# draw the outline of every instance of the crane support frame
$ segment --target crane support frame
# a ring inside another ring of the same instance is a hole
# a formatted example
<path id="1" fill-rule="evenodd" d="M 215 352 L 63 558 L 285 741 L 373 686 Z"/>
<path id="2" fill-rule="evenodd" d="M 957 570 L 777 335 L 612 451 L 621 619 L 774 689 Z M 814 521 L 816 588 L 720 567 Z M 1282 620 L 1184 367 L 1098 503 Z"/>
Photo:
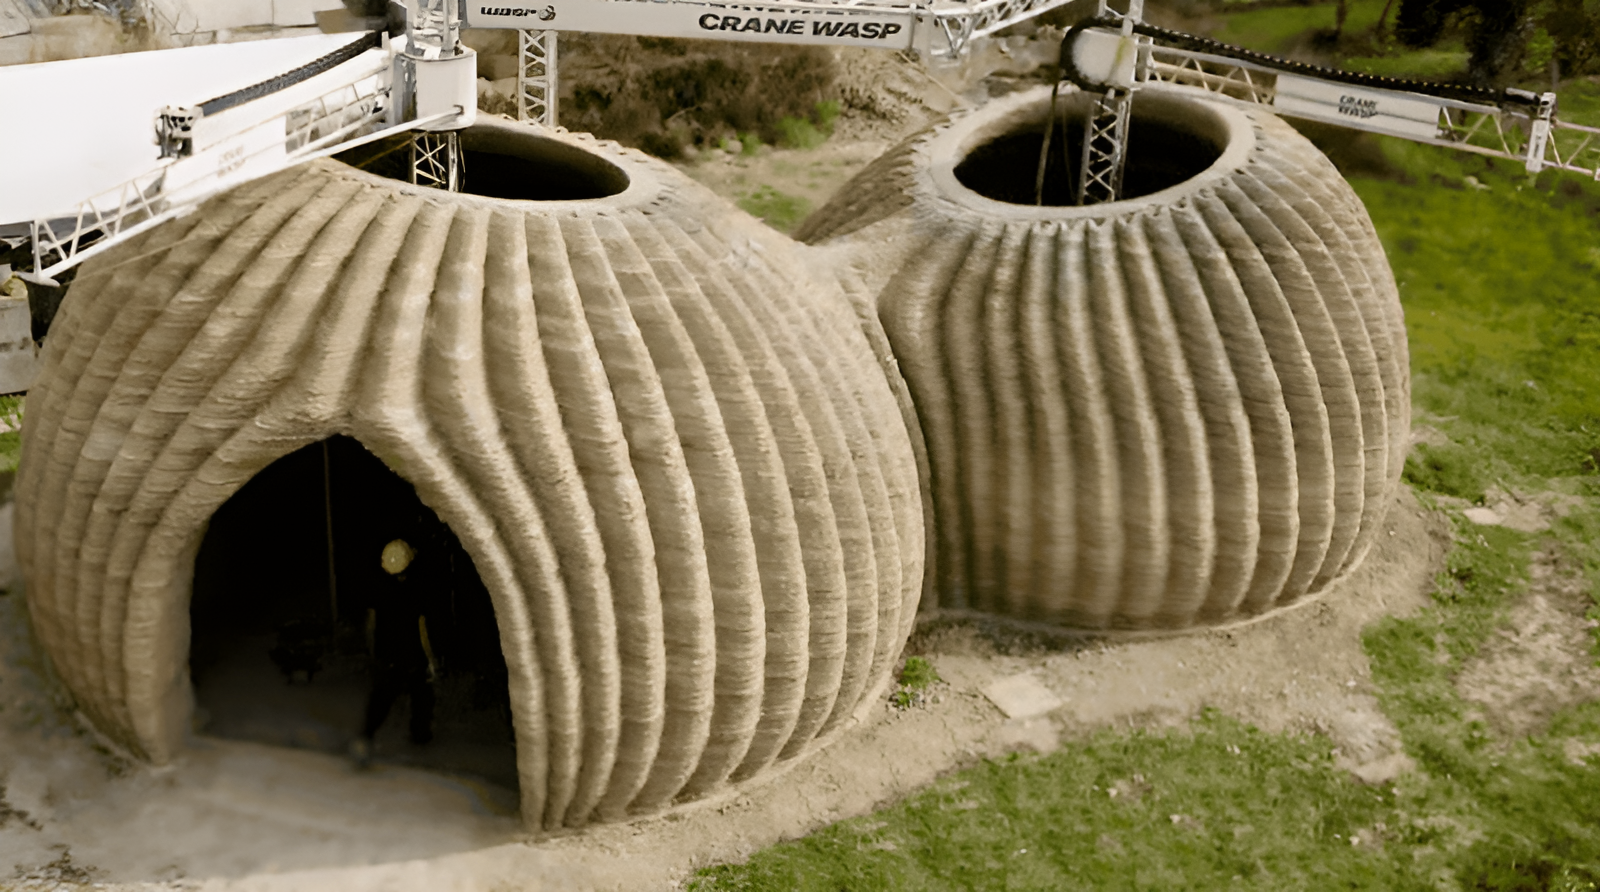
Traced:
<path id="1" fill-rule="evenodd" d="M 58 274 L 158 222 L 180 215 L 219 191 L 311 157 L 333 146 L 342 151 L 354 140 L 385 125 L 392 83 L 389 53 L 371 49 L 315 76 L 261 97 L 193 120 L 189 128 L 187 154 L 168 156 L 148 172 L 84 200 L 63 214 L 31 220 L 28 226 L 33 248 L 33 270 L 25 275 L 37 282 L 51 283 Z"/>
<path id="2" fill-rule="evenodd" d="M 460 132 L 455 130 L 443 131 L 413 130 L 411 136 L 410 180 L 413 184 L 455 192 L 461 190 L 463 169 L 460 145 Z"/>
<path id="3" fill-rule="evenodd" d="M 1270 107 L 1275 113 L 1477 154 L 1519 161 L 1531 175 L 1550 168 L 1600 178 L 1600 129 L 1558 120 L 1554 93 L 1536 94 L 1514 89 L 1495 91 L 1452 84 L 1430 84 L 1320 68 L 1150 26 L 1113 12 L 1075 26 L 1063 41 L 1062 77 L 1095 96 L 1086 133 L 1106 141 L 1127 130 L 1113 127 L 1111 97 L 1155 85 L 1202 90 L 1237 101 Z M 1125 158 L 1126 146 L 1095 146 L 1098 167 L 1090 164 L 1091 139 L 1086 141 L 1078 192 L 1083 203 L 1108 200 L 1102 194 L 1105 184 L 1118 178 L 1100 171 L 1109 159 Z"/>
<path id="4" fill-rule="evenodd" d="M 517 90 L 518 120 L 553 127 L 557 126 L 559 86 L 558 77 L 558 32 L 553 30 L 537 30 L 525 29 L 519 31 L 519 60 Z"/>
<path id="5" fill-rule="evenodd" d="M 1548 168 L 1582 174 L 1600 181 L 1600 129 L 1562 121 L 1555 116 L 1553 97 L 1544 98 L 1537 109 L 1511 108 L 1441 96 L 1355 87 L 1341 91 L 1353 99 L 1342 113 L 1337 104 L 1328 104 L 1321 112 L 1311 102 L 1284 102 L 1286 93 L 1280 89 L 1286 76 L 1296 85 L 1310 79 L 1224 56 L 1151 44 L 1143 49 L 1148 61 L 1142 67 L 1147 74 L 1143 83 L 1197 88 L 1246 103 L 1268 106 L 1281 115 L 1318 121 L 1472 153 L 1522 162 L 1531 174 Z M 1376 116 L 1360 117 L 1360 100 L 1385 95 L 1431 107 L 1432 120 L 1416 130 L 1373 121 Z"/>
<path id="6" fill-rule="evenodd" d="M 1087 116 L 1079 178 L 1079 203 L 1084 206 L 1116 201 L 1121 192 L 1126 159 L 1127 139 L 1132 91 L 1124 89 L 1112 89 L 1100 94 L 1092 94 Z"/>
<path id="7" fill-rule="evenodd" d="M 463 4 L 465 26 L 473 28 L 567 31 L 806 45 L 854 46 L 920 52 L 936 58 L 953 58 L 962 54 L 971 42 L 1072 1 L 1066 0 L 854 0 L 845 3 L 822 0 L 769 0 L 737 5 L 721 0 L 524 0 L 513 5 Z"/>

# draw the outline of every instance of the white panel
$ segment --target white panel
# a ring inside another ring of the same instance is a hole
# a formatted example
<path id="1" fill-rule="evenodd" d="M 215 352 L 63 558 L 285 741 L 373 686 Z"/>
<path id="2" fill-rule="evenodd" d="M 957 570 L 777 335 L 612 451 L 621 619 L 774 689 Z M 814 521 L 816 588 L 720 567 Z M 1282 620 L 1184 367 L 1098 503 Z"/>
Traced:
<path id="1" fill-rule="evenodd" d="M 164 106 L 195 105 L 294 69 L 352 42 L 354 35 L 337 34 L 134 53 L 0 68 L 0 119 L 27 120 L 35 132 L 52 134 L 54 138 L 14 140 L 3 148 L 7 164 L 0 171 L 0 222 L 9 223 L 71 212 L 77 203 L 160 167 L 154 129 L 156 114 Z M 37 97 L 53 97 L 55 101 L 40 102 Z"/>
<path id="2" fill-rule="evenodd" d="M 835 11 L 764 10 L 759 7 L 711 5 L 653 0 L 538 0 L 511 4 L 503 0 L 473 0 L 465 6 L 467 27 L 580 31 L 750 42 L 858 46 L 891 49 L 911 49 L 913 15 L 907 13 L 879 11 L 863 12 L 845 8 Z"/>
<path id="3" fill-rule="evenodd" d="M 471 125 L 476 117 L 476 52 L 467 49 L 462 55 L 446 59 L 416 60 L 416 116 L 420 119 L 461 109 L 463 114 L 450 120 L 422 128 L 434 131 L 461 129 Z"/>
<path id="4" fill-rule="evenodd" d="M 1274 107 L 1284 114 L 1312 119 L 1348 127 L 1416 139 L 1431 139 L 1437 136 L 1441 106 L 1434 100 L 1416 95 L 1311 79 L 1287 74 L 1278 74 Z"/>
<path id="5" fill-rule="evenodd" d="M 174 202 L 181 202 L 187 197 L 202 195 L 229 185 L 245 182 L 281 169 L 286 163 L 286 125 L 284 119 L 279 117 L 218 142 L 204 153 L 180 160 L 171 166 L 167 176 L 165 192 Z"/>

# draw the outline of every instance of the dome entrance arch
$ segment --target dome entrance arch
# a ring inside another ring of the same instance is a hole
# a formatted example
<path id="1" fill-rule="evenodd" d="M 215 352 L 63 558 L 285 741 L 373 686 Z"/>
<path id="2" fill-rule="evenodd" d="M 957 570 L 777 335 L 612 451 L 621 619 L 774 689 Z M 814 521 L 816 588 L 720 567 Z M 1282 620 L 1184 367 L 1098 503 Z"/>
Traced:
<path id="1" fill-rule="evenodd" d="M 372 721 L 380 720 L 372 745 L 376 760 L 474 777 L 504 791 L 505 807 L 515 810 L 517 775 L 507 676 L 492 602 L 469 556 L 448 526 L 419 499 L 414 488 L 352 437 L 335 436 L 290 452 L 262 469 L 212 514 L 197 552 L 190 609 L 190 672 L 195 698 L 195 728 L 200 734 L 344 755 Z M 416 551 L 408 603 L 399 605 L 379 561 L 386 544 L 404 538 Z M 377 690 L 391 678 L 381 667 L 412 651 L 428 661 L 433 677 L 423 690 Z M 429 641 L 425 654 L 416 617 L 398 614 L 415 610 Z"/>

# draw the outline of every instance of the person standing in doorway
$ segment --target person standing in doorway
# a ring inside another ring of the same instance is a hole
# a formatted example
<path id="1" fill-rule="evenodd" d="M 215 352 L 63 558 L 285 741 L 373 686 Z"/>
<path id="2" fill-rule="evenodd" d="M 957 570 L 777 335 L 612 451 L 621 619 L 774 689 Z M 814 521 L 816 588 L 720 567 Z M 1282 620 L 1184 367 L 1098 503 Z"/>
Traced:
<path id="1" fill-rule="evenodd" d="M 375 738 L 401 694 L 408 696 L 410 705 L 410 740 L 416 744 L 426 744 L 433 738 L 434 683 L 439 671 L 429 637 L 425 612 L 438 577 L 432 565 L 442 559 L 441 550 L 422 541 L 420 554 L 406 538 L 394 538 L 383 547 L 380 560 L 383 573 L 377 575 L 367 615 L 367 631 L 373 678 L 361 735 L 351 744 L 351 754 L 359 767 L 368 765 L 372 756 Z"/>

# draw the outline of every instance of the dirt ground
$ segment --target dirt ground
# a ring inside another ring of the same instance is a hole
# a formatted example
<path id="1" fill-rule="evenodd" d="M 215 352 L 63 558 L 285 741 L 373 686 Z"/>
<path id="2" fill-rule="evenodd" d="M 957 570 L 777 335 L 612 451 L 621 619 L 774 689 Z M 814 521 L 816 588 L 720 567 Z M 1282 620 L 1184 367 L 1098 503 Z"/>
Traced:
<path id="1" fill-rule="evenodd" d="M 1600 698 L 1600 669 L 1591 653 L 1593 638 L 1591 631 L 1600 621 L 1584 618 L 1592 603 L 1580 568 L 1553 552 L 1536 553 L 1530 567 L 1529 592 L 1512 608 L 1509 619 L 1459 675 L 1456 683 L 1464 698 L 1480 707 L 1477 717 L 1499 732 L 1504 741 L 1544 732 L 1551 718 L 1562 709 Z"/>
<path id="2" fill-rule="evenodd" d="M 1147 640 L 1059 638 L 942 616 L 924 621 L 908 651 L 926 656 L 945 680 L 922 705 L 898 711 L 887 704 L 831 746 L 778 778 L 663 817 L 537 840 L 527 837 L 499 799 L 471 783 L 392 765 L 361 773 L 334 755 L 201 737 L 175 766 L 154 771 L 120 758 L 63 710 L 30 639 L 19 593 L 0 599 L 0 889 L 98 888 L 184 890 L 494 890 L 511 889 L 668 890 L 701 866 L 742 858 L 754 850 L 891 802 L 966 764 L 1017 749 L 1048 750 L 1095 727 L 1174 726 L 1210 706 L 1269 730 L 1317 731 L 1335 740 L 1349 769 L 1373 782 L 1407 768 L 1395 731 L 1378 710 L 1359 636 L 1362 627 L 1381 615 L 1408 613 L 1422 605 L 1447 543 L 1443 523 L 1419 507 L 1407 490 L 1390 513 L 1387 533 L 1360 569 L 1319 600 L 1240 628 Z M 999 695 L 1005 687 L 1032 692 L 1048 711 L 1034 716 Z M 1022 714 L 1009 719 L 984 690 Z"/>

